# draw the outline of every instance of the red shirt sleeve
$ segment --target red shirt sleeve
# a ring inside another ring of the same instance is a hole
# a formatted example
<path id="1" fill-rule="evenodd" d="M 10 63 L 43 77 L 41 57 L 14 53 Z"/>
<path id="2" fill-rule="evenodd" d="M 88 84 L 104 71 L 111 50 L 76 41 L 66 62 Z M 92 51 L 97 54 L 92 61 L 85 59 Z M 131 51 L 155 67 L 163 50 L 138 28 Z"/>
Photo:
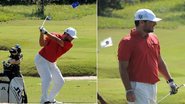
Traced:
<path id="1" fill-rule="evenodd" d="M 131 45 L 129 44 L 129 40 L 126 40 L 122 39 L 119 44 L 118 49 L 118 60 L 121 61 L 129 61 L 130 57 L 131 57 L 132 49 Z"/>
<path id="2" fill-rule="evenodd" d="M 152 35 L 154 39 L 152 40 L 155 41 L 156 41 L 157 46 L 158 56 L 160 56 L 160 43 L 158 39 L 157 35 L 154 34 Z"/>

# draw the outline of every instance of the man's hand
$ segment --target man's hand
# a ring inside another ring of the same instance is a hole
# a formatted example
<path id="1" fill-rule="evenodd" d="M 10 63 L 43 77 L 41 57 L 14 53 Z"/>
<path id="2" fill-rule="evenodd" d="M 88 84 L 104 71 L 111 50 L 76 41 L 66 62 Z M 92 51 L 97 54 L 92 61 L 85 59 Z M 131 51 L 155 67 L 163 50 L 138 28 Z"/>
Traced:
<path id="1" fill-rule="evenodd" d="M 133 90 L 128 90 L 126 93 L 126 95 L 127 101 L 131 102 L 135 102 L 136 98 Z"/>
<path id="2" fill-rule="evenodd" d="M 178 91 L 178 86 L 174 83 L 173 79 L 170 79 L 168 82 L 169 85 L 171 89 L 170 94 L 171 95 L 176 94 Z"/>
<path id="3" fill-rule="evenodd" d="M 40 32 L 43 34 L 47 34 L 49 32 L 42 26 L 40 27 L 39 28 Z"/>

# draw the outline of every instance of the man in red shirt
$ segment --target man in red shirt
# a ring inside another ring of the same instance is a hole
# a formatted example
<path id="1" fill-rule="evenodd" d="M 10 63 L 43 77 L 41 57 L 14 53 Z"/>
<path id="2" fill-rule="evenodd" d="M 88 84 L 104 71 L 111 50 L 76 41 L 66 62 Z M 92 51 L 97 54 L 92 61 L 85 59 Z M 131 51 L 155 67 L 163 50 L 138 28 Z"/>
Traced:
<path id="1" fill-rule="evenodd" d="M 52 104 L 56 102 L 55 97 L 59 92 L 64 83 L 64 79 L 61 73 L 59 68 L 57 67 L 56 62 L 57 59 L 71 49 L 73 45 L 71 42 L 73 39 L 77 38 L 77 33 L 75 29 L 71 27 L 67 28 L 64 32 L 64 34 L 54 33 L 49 33 L 44 27 L 40 27 L 40 36 L 39 43 L 42 48 L 36 56 L 35 59 L 35 64 L 42 81 L 42 90 L 41 103 L 43 104 L 52 103 Z M 49 97 L 48 95 L 48 91 L 50 84 L 51 81 L 55 82 L 54 83 L 53 87 L 50 92 Z"/>
<path id="2" fill-rule="evenodd" d="M 161 56 L 160 51 L 160 47 L 159 42 L 157 36 L 153 33 L 154 29 L 154 26 L 158 23 L 155 23 L 161 20 L 161 19 L 156 17 L 154 13 L 151 10 L 147 9 L 139 9 L 135 14 L 135 28 L 131 30 L 130 34 L 129 34 L 121 40 L 119 44 L 118 51 L 119 68 L 122 81 L 125 87 L 126 93 L 126 98 L 129 104 L 156 104 L 156 97 L 157 91 L 156 84 L 159 80 L 158 73 L 159 71 L 167 81 L 171 89 L 171 94 L 176 94 L 177 92 L 177 86 L 174 82 L 170 74 L 169 73 L 165 63 Z"/>

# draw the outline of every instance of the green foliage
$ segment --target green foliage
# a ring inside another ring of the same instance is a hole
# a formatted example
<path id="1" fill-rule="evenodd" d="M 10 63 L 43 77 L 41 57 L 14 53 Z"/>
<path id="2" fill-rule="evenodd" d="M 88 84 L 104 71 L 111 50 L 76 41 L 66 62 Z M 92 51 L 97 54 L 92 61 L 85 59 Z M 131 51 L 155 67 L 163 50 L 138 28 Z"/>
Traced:
<path id="1" fill-rule="evenodd" d="M 172 29 L 177 27 L 180 25 L 185 25 L 184 16 L 185 18 L 185 12 L 184 14 L 185 8 L 185 4 L 184 0 L 175 0 L 177 1 L 171 0 L 158 0 L 156 1 L 145 2 L 143 3 L 139 3 L 135 5 L 127 5 L 123 8 L 125 9 L 117 10 L 113 10 L 112 13 L 111 17 L 100 17 L 98 18 L 99 22 L 98 24 L 99 28 L 130 28 L 134 26 L 134 15 L 137 10 L 142 8 L 146 8 L 150 9 L 159 17 L 163 19 L 157 26 L 157 28 L 165 28 Z"/>
<path id="2" fill-rule="evenodd" d="M 101 16 L 111 16 L 113 8 L 114 9 L 121 9 L 122 8 L 121 4 L 121 0 L 98 0 L 98 15 Z"/>
<path id="3" fill-rule="evenodd" d="M 90 4 L 92 5 L 81 5 L 78 7 L 74 9 L 70 6 L 72 5 L 49 5 L 45 6 L 45 15 L 50 15 L 52 18 L 52 20 L 63 20 L 78 19 L 88 15 L 91 15 L 96 14 L 96 5 L 94 4 Z M 27 20 L 34 19 L 32 20 L 39 19 L 41 18 L 39 17 L 38 16 L 37 9 L 38 9 L 37 5 L 27 5 L 29 6 L 21 5 L 18 5 L 14 6 L 0 6 L 0 22 L 4 22 L 12 20 Z"/>
<path id="4" fill-rule="evenodd" d="M 45 14 L 46 15 L 51 15 L 54 20 L 62 20 L 77 19 L 82 18 L 84 16 L 95 14 L 96 14 L 96 5 L 81 5 L 75 9 L 74 9 L 69 5 L 48 5 L 47 7 L 46 5 L 45 11 L 46 9 Z"/>
<path id="5" fill-rule="evenodd" d="M 37 2 L 44 1 L 45 4 L 71 4 L 77 0 L 0 0 L 0 5 L 21 5 L 19 4 L 25 5 L 32 4 L 36 4 Z M 79 3 L 82 4 L 89 4 L 96 3 L 96 0 L 80 0 Z"/>

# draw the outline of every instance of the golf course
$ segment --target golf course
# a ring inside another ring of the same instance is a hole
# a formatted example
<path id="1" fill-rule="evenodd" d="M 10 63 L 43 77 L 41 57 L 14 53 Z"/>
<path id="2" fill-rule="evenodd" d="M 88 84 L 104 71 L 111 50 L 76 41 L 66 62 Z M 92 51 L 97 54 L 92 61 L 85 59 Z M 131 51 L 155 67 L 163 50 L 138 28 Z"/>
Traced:
<path id="1" fill-rule="evenodd" d="M 161 55 L 165 61 L 167 65 L 168 69 L 171 74 L 177 85 L 185 84 L 185 72 L 184 68 L 185 62 L 185 52 L 184 54 L 185 46 L 184 36 L 185 24 L 184 18 L 185 16 L 185 0 L 175 0 L 177 1 L 169 0 L 157 0 L 153 1 L 144 3 L 140 3 L 133 5 L 128 5 L 123 9 L 117 10 L 113 10 L 111 17 L 106 17 L 98 16 L 98 45 L 104 39 L 111 37 L 113 42 L 113 47 L 104 48 L 98 47 L 98 92 L 104 99 L 108 104 L 126 104 L 125 90 L 120 77 L 118 65 L 117 53 L 118 45 L 120 41 L 123 37 L 127 35 L 134 26 L 134 14 L 138 9 L 143 8 L 148 8 L 154 11 L 157 16 L 164 19 L 158 23 L 154 31 L 157 35 L 159 39 L 161 48 Z M 181 87 L 176 95 L 170 95 L 163 100 L 158 104 L 185 104 L 185 87 Z M 170 90 L 170 88 L 163 77 L 160 74 L 160 80 L 158 83 L 158 88 L 157 97 L 158 101 L 168 94 Z"/>
<path id="2" fill-rule="evenodd" d="M 157 17 L 162 18 L 162 21 L 158 22 L 155 27 L 154 32 L 159 38 L 161 55 L 167 65 L 169 71 L 175 82 L 179 86 L 185 83 L 185 33 L 184 35 L 185 27 L 185 0 L 149 0 L 146 2 L 141 3 L 140 0 L 132 0 L 136 2 L 134 5 L 124 4 L 122 9 L 112 9 L 108 8 L 108 11 L 111 11 L 111 14 L 104 16 L 97 16 L 97 4 L 81 4 L 76 8 L 72 8 L 70 4 L 69 5 L 49 4 L 45 5 L 44 16 L 38 16 L 38 5 L 34 4 L 30 5 L 0 5 L 0 61 L 7 61 L 10 54 L 9 49 L 17 44 L 21 46 L 23 57 L 20 66 L 21 72 L 24 77 L 24 83 L 28 98 L 28 103 L 32 104 L 32 103 L 36 104 L 40 102 L 41 92 L 41 80 L 36 69 L 34 61 L 35 57 L 41 48 L 39 45 L 39 34 L 40 36 L 39 28 L 42 24 L 46 16 L 50 16 L 51 20 L 46 20 L 44 27 L 50 32 L 63 33 L 66 28 L 73 27 L 77 30 L 78 39 L 73 40 L 73 47 L 65 54 L 57 60 L 57 65 L 61 71 L 66 82 L 55 99 L 66 104 L 101 104 L 97 100 L 97 91 L 108 104 L 127 104 L 125 89 L 121 80 L 119 71 L 117 55 L 118 45 L 121 39 L 125 36 L 130 33 L 130 31 L 134 26 L 134 15 L 137 10 L 143 8 L 151 9 L 155 13 Z M 169 95 L 158 104 L 185 104 L 185 87 L 180 87 L 176 95 Z M 160 75 L 160 80 L 157 84 L 157 102 L 168 94 L 169 94 L 170 88 L 165 79 Z M 113 42 L 113 46 L 105 48 L 100 47 L 101 41 L 111 36 Z M 88 79 L 79 79 L 75 77 L 82 77 L 85 76 L 93 76 L 98 78 Z M 0 73 L 4 72 L 2 63 L 0 66 Z M 69 77 L 73 77 L 72 79 L 68 79 Z"/>
<path id="3" fill-rule="evenodd" d="M 63 33 L 66 28 L 71 27 L 76 28 L 77 32 L 78 39 L 73 41 L 73 48 L 67 53 L 60 58 L 57 62 L 58 67 L 61 69 L 63 76 L 96 76 L 96 4 L 91 4 L 87 5 L 81 5 L 77 8 L 72 8 L 71 5 L 47 5 L 45 8 L 45 16 L 49 15 L 53 19 L 46 21 L 44 27 L 50 32 L 54 32 Z M 36 16 L 35 13 L 37 6 L 35 5 L 26 6 L 22 5 L 18 5 L 14 6 L 1 6 L 0 9 L 0 42 L 0 57 L 1 63 L 4 59 L 6 61 L 10 54 L 8 50 L 16 44 L 20 45 L 22 49 L 23 59 L 20 65 L 21 69 L 21 72 L 24 76 L 25 86 L 28 98 L 28 103 L 39 103 L 41 94 L 41 81 L 38 74 L 35 66 L 34 61 L 35 56 L 41 48 L 39 45 L 39 26 L 41 26 L 44 20 L 44 19 Z M 61 90 L 56 99 L 57 100 L 66 103 L 96 103 L 96 80 L 65 80 L 64 86 Z M 3 72 L 3 65 L 0 65 L 0 71 Z"/>

